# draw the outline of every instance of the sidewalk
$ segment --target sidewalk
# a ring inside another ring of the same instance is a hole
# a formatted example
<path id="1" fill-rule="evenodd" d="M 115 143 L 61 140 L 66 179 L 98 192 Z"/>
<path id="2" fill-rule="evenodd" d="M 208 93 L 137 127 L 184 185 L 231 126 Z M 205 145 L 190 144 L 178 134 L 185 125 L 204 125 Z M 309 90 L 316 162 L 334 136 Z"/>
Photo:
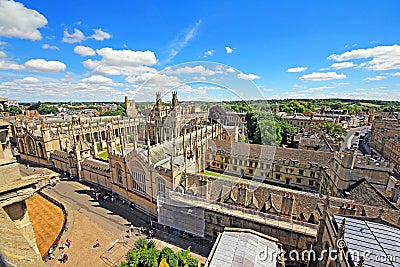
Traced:
<path id="1" fill-rule="evenodd" d="M 46 189 L 42 191 L 47 194 L 59 202 L 63 203 L 68 213 L 68 218 L 69 229 L 61 236 L 60 245 L 65 242 L 67 238 L 71 239 L 72 243 L 70 248 L 65 248 L 64 251 L 70 258 L 63 266 L 112 266 L 124 260 L 130 249 L 134 248 L 134 243 L 138 238 L 147 236 L 134 234 L 129 238 L 128 234 L 129 224 L 124 223 L 123 225 L 115 224 L 115 229 L 124 229 L 122 230 L 110 231 L 109 227 L 105 228 L 86 216 L 85 208 L 79 208 L 68 204 L 68 199 L 62 195 L 58 196 L 59 192 L 54 191 L 51 189 Z M 148 229 L 150 225 L 150 217 L 135 209 L 131 209 L 127 204 L 122 205 L 121 201 L 114 202 L 101 200 L 96 202 L 94 196 L 93 192 L 87 185 L 79 184 L 79 194 L 85 194 L 91 197 L 90 203 L 82 202 L 81 205 L 86 207 L 93 206 L 93 203 L 97 203 L 100 207 L 104 208 L 104 215 L 111 212 L 112 216 L 120 216 L 137 227 L 143 226 Z M 203 264 L 210 249 L 195 244 L 160 231 L 157 231 L 154 240 L 158 248 L 169 247 L 175 251 L 181 250 L 191 246 L 192 256 L 197 259 Z M 54 253 L 55 258 L 51 261 L 46 263 L 46 266 L 57 266 L 61 264 L 58 260 L 62 250 L 56 249 Z M 102 246 L 98 248 L 92 248 L 97 238 Z M 110 221 L 104 217 L 104 221 L 118 223 L 114 220 Z M 201 250 L 203 256 L 196 254 Z M 74 198 L 73 194 L 67 197 Z"/>

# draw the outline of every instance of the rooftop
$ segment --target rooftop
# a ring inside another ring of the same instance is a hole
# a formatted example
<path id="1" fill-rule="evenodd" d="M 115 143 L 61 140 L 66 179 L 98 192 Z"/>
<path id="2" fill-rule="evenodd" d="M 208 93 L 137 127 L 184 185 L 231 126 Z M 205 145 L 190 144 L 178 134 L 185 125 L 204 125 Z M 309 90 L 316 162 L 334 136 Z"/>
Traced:
<path id="1" fill-rule="evenodd" d="M 365 255 L 365 259 L 364 266 L 369 266 L 373 267 L 380 266 L 400 266 L 400 228 L 395 227 L 370 221 L 345 217 L 345 231 L 344 238 L 350 251 L 354 251 L 359 253 L 352 253 L 355 257 L 352 259 L 357 266 L 359 259 L 356 255 Z M 335 215 L 333 216 L 339 226 L 344 218 L 344 217 Z"/>
<path id="2" fill-rule="evenodd" d="M 259 266 L 272 267 L 276 266 L 276 256 L 275 252 L 278 248 L 277 243 L 277 239 L 246 229 L 233 229 L 227 228 L 223 233 L 219 235 L 209 256 L 206 266 L 214 267 L 237 266 L 257 267 Z M 265 252 L 265 255 L 260 252 Z"/>

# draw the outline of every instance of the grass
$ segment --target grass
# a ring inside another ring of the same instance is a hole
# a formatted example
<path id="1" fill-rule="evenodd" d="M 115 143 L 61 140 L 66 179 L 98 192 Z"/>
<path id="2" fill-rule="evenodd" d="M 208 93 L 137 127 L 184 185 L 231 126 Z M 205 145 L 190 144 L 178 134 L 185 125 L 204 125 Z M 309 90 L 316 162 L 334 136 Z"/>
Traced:
<path id="1" fill-rule="evenodd" d="M 204 175 L 210 176 L 218 178 L 222 178 L 231 180 L 235 180 L 240 179 L 240 178 L 233 176 L 226 175 L 215 172 L 209 171 L 204 171 Z"/>
<path id="2" fill-rule="evenodd" d="M 104 160 L 108 160 L 108 151 L 106 150 L 98 154 L 98 157 Z M 122 146 L 120 146 L 122 145 L 118 146 L 117 145 L 116 150 L 119 152 L 123 151 L 122 150 Z"/>

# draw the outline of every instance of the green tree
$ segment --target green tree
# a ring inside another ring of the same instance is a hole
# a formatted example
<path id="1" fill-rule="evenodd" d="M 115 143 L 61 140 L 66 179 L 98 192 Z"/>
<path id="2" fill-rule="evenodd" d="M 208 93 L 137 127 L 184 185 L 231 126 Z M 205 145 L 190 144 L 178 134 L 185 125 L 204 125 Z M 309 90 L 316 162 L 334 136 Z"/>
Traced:
<path id="1" fill-rule="evenodd" d="M 22 114 L 22 110 L 20 109 L 16 106 L 12 106 L 8 107 L 6 111 L 9 112 L 10 115 L 13 116 L 17 115 L 18 114 Z"/>
<path id="2" fill-rule="evenodd" d="M 335 124 L 331 122 L 326 122 L 322 123 L 317 126 L 319 129 L 323 130 L 332 137 L 336 138 L 344 136 L 346 133 L 346 131 L 340 126 L 342 125 Z"/>
<path id="3" fill-rule="evenodd" d="M 41 104 L 38 109 L 39 113 L 42 115 L 53 114 L 57 114 L 58 112 L 58 111 L 57 107 L 44 104 Z"/>

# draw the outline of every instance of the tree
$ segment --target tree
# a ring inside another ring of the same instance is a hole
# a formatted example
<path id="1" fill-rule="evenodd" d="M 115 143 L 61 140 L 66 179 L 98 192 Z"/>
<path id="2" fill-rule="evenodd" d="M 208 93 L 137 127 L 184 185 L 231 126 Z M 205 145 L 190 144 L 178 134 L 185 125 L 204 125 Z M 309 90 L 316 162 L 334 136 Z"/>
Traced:
<path id="1" fill-rule="evenodd" d="M 41 115 L 53 114 L 57 114 L 58 112 L 58 111 L 57 107 L 43 104 L 41 104 L 38 109 L 38 110 Z"/>
<path id="2" fill-rule="evenodd" d="M 326 122 L 319 124 L 317 127 L 325 132 L 332 137 L 336 138 L 344 136 L 346 133 L 346 132 L 340 125 L 332 123 L 333 122 Z"/>
<path id="3" fill-rule="evenodd" d="M 198 261 L 190 256 L 190 248 L 174 253 L 170 248 L 164 247 L 161 251 L 157 250 L 153 241 L 149 241 L 144 238 L 139 238 L 135 243 L 135 249 L 131 250 L 128 254 L 127 259 L 128 261 L 117 266 L 119 267 L 125 267 L 129 266 L 132 267 L 136 266 L 141 267 L 198 267 Z"/>
<path id="4" fill-rule="evenodd" d="M 10 115 L 13 116 L 17 115 L 18 114 L 22 114 L 22 110 L 20 109 L 16 106 L 12 106 L 8 107 L 6 111 L 9 112 Z"/>

